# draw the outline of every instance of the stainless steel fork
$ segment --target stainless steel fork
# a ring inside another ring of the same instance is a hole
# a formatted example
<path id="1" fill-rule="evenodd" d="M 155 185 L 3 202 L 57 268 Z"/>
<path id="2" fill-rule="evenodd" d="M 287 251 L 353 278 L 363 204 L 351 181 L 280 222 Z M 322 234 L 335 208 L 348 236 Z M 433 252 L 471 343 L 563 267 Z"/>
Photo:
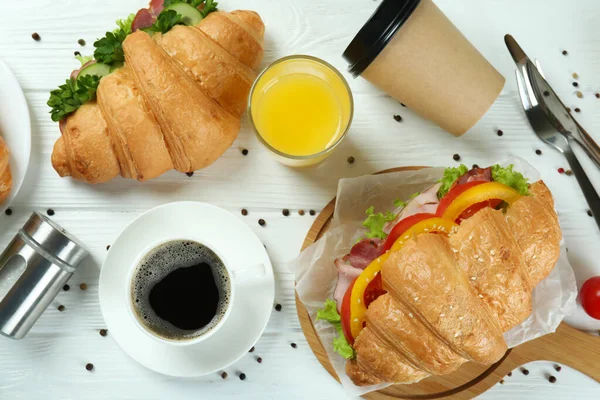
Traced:
<path id="1" fill-rule="evenodd" d="M 600 167 L 600 152 L 595 155 L 597 145 L 585 131 L 585 137 L 578 131 L 579 126 L 572 118 L 556 94 L 538 69 L 527 56 L 512 36 L 506 34 L 505 42 L 517 66 L 516 75 L 520 98 L 527 117 L 534 131 L 541 140 L 563 153 L 581 188 L 585 198 L 599 228 L 600 226 L 600 197 L 596 191 L 573 151 L 571 145 L 575 142 L 580 143 L 596 164 Z M 566 121 L 573 121 L 572 132 L 565 128 Z"/>

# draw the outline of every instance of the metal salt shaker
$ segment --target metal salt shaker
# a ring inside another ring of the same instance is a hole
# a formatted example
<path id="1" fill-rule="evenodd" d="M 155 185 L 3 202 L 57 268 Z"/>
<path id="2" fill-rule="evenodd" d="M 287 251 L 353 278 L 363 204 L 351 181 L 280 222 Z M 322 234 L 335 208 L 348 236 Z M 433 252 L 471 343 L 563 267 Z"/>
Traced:
<path id="1" fill-rule="evenodd" d="M 86 248 L 76 239 L 55 223 L 41 214 L 34 212 L 23 227 L 0 256 L 0 334 L 13 339 L 21 339 L 25 336 L 75 271 L 77 267 L 88 255 Z"/>

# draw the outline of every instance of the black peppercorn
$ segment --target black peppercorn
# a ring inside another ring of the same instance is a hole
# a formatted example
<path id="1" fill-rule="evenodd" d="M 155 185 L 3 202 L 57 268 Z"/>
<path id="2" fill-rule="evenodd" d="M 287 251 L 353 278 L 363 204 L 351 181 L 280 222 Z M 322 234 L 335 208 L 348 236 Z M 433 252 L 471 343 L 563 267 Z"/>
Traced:
<path id="1" fill-rule="evenodd" d="M 402 107 L 406 107 L 407 106 L 403 103 L 400 103 Z"/>
<path id="2" fill-rule="evenodd" d="M 78 51 L 74 51 L 74 56 L 81 56 L 81 53 Z"/>
<path id="3" fill-rule="evenodd" d="M 560 365 L 555 365 L 555 370 L 558 372 L 560 372 L 562 368 L 561 367 Z"/>
<path id="4" fill-rule="evenodd" d="M 539 149 L 536 149 L 535 152 L 537 155 L 541 155 L 542 153 L 543 152 Z"/>
<path id="5" fill-rule="evenodd" d="M 228 375 L 226 372 L 222 372 L 221 375 L 222 379 L 227 379 Z"/>
<path id="6" fill-rule="evenodd" d="M 79 45 L 84 46 L 86 45 L 86 43 L 84 39 L 79 39 L 78 42 Z"/>
<path id="7" fill-rule="evenodd" d="M 107 330 L 105 329 L 101 329 L 99 332 L 99 333 L 102 337 L 106 337 L 107 335 Z"/>
<path id="8" fill-rule="evenodd" d="M 5 210 L 5 214 L 8 216 L 12 215 L 12 209 L 8 208 Z"/>
<path id="9" fill-rule="evenodd" d="M 264 219 L 260 219 L 259 218 L 258 223 L 261 226 L 265 226 L 266 224 L 265 220 Z"/>
<path id="10" fill-rule="evenodd" d="M 48 209 L 47 212 L 48 215 L 51 216 L 55 215 L 55 211 L 52 209 Z"/>
<path id="11" fill-rule="evenodd" d="M 239 376 L 240 380 L 244 380 L 246 379 L 246 375 L 245 373 L 241 373 Z"/>
<path id="12" fill-rule="evenodd" d="M 504 380 L 502 378 L 499 383 L 502 384 L 504 384 Z"/>
<path id="13" fill-rule="evenodd" d="M 87 363 L 85 367 L 86 369 L 86 370 L 91 372 L 94 368 L 94 365 L 92 363 L 88 363 L 88 365 Z"/>
<path id="14" fill-rule="evenodd" d="M 250 353 L 254 352 L 255 348 L 254 345 L 249 351 Z"/>
<path id="15" fill-rule="evenodd" d="M 275 309 L 275 310 L 279 312 L 280 311 L 282 310 L 282 305 L 280 304 L 276 304 Z"/>
<path id="16" fill-rule="evenodd" d="M 349 156 L 351 157 L 348 157 L 347 161 L 349 164 L 353 164 L 355 162 L 355 158 L 353 156 Z"/>
<path id="17" fill-rule="evenodd" d="M 595 96 L 595 97 L 600 99 L 600 93 L 596 93 Z"/>
<path id="18" fill-rule="evenodd" d="M 461 158 L 459 154 L 455 154 L 454 153 L 453 158 L 455 161 L 459 161 Z"/>
<path id="19" fill-rule="evenodd" d="M 548 378 L 550 383 L 555 383 L 557 381 L 556 377 L 552 376 L 551 376 Z"/>
<path id="20" fill-rule="evenodd" d="M 241 212 L 242 215 L 244 216 L 248 215 L 248 211 L 246 209 L 242 209 Z"/>
<path id="21" fill-rule="evenodd" d="M 70 290 L 70 286 L 67 284 L 66 283 L 63 287 L 64 292 L 65 291 L 69 291 Z"/>
<path id="22" fill-rule="evenodd" d="M 525 368 L 521 368 L 521 371 L 524 375 L 528 375 L 529 374 L 529 370 Z"/>
<path id="23" fill-rule="evenodd" d="M 399 115 L 394 115 L 393 117 L 395 121 L 400 122 L 402 121 L 402 117 Z"/>
<path id="24" fill-rule="evenodd" d="M 295 349 L 296 347 L 297 349 L 297 344 L 295 343 L 291 343 L 291 347 Z"/>
<path id="25" fill-rule="evenodd" d="M 562 53 L 562 55 L 566 56 L 568 54 L 567 50 L 563 50 Z"/>
<path id="26" fill-rule="evenodd" d="M 588 209 L 587 212 L 588 216 L 592 217 L 593 215 L 592 211 Z"/>
<path id="27" fill-rule="evenodd" d="M 283 216 L 287 216 L 286 217 L 290 215 L 290 211 L 287 209 L 283 209 L 282 212 Z"/>
<path id="28" fill-rule="evenodd" d="M 472 168 L 474 169 L 479 168 L 478 164 L 473 164 Z"/>
<path id="29" fill-rule="evenodd" d="M 578 82 L 572 82 L 572 84 L 574 87 L 578 87 L 579 86 Z"/>
<path id="30" fill-rule="evenodd" d="M 499 129 L 497 132 L 497 135 L 501 137 L 502 135 L 503 137 L 503 131 Z"/>
<path id="31" fill-rule="evenodd" d="M 59 305 L 58 307 L 58 311 L 61 312 L 65 310 L 65 306 L 63 305 Z"/>
<path id="32" fill-rule="evenodd" d="M 312 217 L 313 216 L 316 214 L 316 211 L 314 210 L 310 210 L 309 213 Z"/>
<path id="33" fill-rule="evenodd" d="M 31 35 L 32 37 L 35 41 L 39 41 L 41 40 L 41 36 L 36 32 L 35 32 Z"/>
<path id="34" fill-rule="evenodd" d="M 111 245 L 107 245 L 106 248 L 107 251 L 110 249 Z"/>
<path id="35" fill-rule="evenodd" d="M 544 91 L 543 94 L 546 98 L 547 97 L 550 95 L 549 91 Z"/>
<path id="36" fill-rule="evenodd" d="M 242 152 L 242 153 L 244 156 L 248 155 L 249 151 L 247 149 L 243 149 Z"/>
<path id="37" fill-rule="evenodd" d="M 186 172 L 186 174 L 188 177 L 192 177 L 194 174 L 194 172 L 192 171 L 190 172 Z"/>
<path id="38" fill-rule="evenodd" d="M 508 372 L 507 376 L 510 377 L 512 376 L 512 372 Z"/>
<path id="39" fill-rule="evenodd" d="M 578 113 L 581 111 L 580 108 L 575 108 L 574 111 Z"/>
<path id="40" fill-rule="evenodd" d="M 259 363 L 262 363 L 262 359 L 263 358 L 259 357 L 255 360 Z"/>

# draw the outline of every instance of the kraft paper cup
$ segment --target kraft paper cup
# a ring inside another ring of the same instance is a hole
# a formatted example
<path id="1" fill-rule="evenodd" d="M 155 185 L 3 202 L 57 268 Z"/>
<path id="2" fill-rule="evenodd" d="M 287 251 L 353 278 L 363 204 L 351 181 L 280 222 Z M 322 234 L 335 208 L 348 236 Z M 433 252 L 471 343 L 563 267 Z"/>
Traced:
<path id="1" fill-rule="evenodd" d="M 349 70 L 355 77 L 360 75 L 425 118 L 429 119 L 453 135 L 460 136 L 470 129 L 486 112 L 497 98 L 504 85 L 505 79 L 462 34 L 431 0 L 385 0 L 359 32 L 343 54 L 344 58 L 350 63 Z"/>

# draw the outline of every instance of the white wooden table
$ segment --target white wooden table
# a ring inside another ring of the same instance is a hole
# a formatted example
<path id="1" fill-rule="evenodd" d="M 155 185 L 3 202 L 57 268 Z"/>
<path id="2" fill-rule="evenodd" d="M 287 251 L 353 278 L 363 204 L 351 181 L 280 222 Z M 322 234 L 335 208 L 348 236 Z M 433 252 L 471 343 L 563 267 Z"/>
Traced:
<path id="1" fill-rule="evenodd" d="M 450 16 L 465 34 L 508 79 L 504 91 L 492 110 L 465 136 L 456 140 L 361 80 L 350 80 L 356 103 L 355 119 L 349 136 L 330 159 L 315 169 L 293 170 L 276 163 L 258 143 L 245 119 L 238 140 L 215 164 L 191 177 L 173 172 L 145 184 L 120 179 L 95 187 L 59 178 L 49 163 L 52 146 L 59 134 L 57 124 L 51 122 L 46 104 L 49 91 L 62 83 L 77 64 L 72 52 L 92 53 L 94 40 L 113 28 L 114 21 L 144 6 L 144 0 L 63 0 L 1 1 L 0 56 L 14 71 L 24 89 L 32 116 L 33 139 L 32 160 L 26 183 L 12 208 L 12 216 L 0 215 L 0 249 L 4 247 L 33 210 L 55 210 L 55 220 L 91 247 L 94 257 L 71 278 L 69 292 L 61 292 L 24 341 L 0 340 L 0 399 L 184 399 L 321 399 L 344 398 L 344 392 L 320 365 L 305 342 L 295 312 L 292 277 L 284 263 L 297 254 L 305 234 L 315 217 L 308 210 L 320 211 L 335 194 L 338 179 L 402 165 L 454 165 L 453 154 L 458 153 L 466 164 L 486 165 L 506 155 L 519 155 L 537 167 L 554 193 L 571 260 L 579 281 L 600 273 L 600 264 L 596 258 L 600 235 L 574 178 L 556 173 L 558 168 L 567 166 L 561 155 L 540 143 L 530 129 L 519 106 L 511 59 L 503 44 L 503 35 L 511 32 L 531 55 L 541 58 L 548 79 L 570 107 L 582 109 L 576 118 L 600 141 L 600 101 L 593 94 L 600 91 L 600 5 L 599 0 L 462 0 L 437 0 L 438 5 Z M 223 380 L 217 374 L 198 379 L 173 379 L 149 372 L 129 358 L 110 336 L 98 335 L 104 325 L 98 302 L 98 274 L 108 246 L 131 220 L 151 207 L 176 200 L 204 201 L 229 209 L 250 226 L 266 244 L 276 271 L 276 301 L 284 306 L 281 312 L 274 311 L 266 330 L 253 352 L 228 369 L 229 379 Z M 260 12 L 267 26 L 265 64 L 286 54 L 303 53 L 321 57 L 345 72 L 341 52 L 378 3 L 370 0 L 221 0 L 222 9 L 250 8 Z M 566 367 L 555 373 L 550 362 L 530 365 L 528 377 L 518 372 L 481 397 L 487 399 L 558 398 L 600 399 L 600 384 Z M 575 97 L 571 74 L 577 72 L 584 99 Z M 551 385 L 544 376 L 552 372 L 559 380 Z M 242 370 L 248 377 L 243 383 L 235 375 Z M 90 374 L 84 367 L 89 361 L 96 367 Z M 38 32 L 42 41 L 32 41 L 31 33 Z M 288 218 L 281 214 L 284 207 L 293 211 Z M 405 119 L 400 124 L 392 118 L 397 113 Z M 350 155 L 357 160 L 352 166 L 345 161 Z M 258 226 L 258 218 L 266 219 L 266 227 Z M 80 37 L 87 41 L 85 48 L 77 44 Z M 239 211 L 244 207 L 250 212 L 244 218 Z M 67 308 L 62 313 L 56 309 L 61 303 Z M 87 283 L 87 290 L 80 290 L 79 283 Z M 243 148 L 250 150 L 247 156 L 240 154 Z M 504 132 L 502 138 L 496 135 L 497 128 Z M 600 174 L 592 167 L 597 183 Z"/>

